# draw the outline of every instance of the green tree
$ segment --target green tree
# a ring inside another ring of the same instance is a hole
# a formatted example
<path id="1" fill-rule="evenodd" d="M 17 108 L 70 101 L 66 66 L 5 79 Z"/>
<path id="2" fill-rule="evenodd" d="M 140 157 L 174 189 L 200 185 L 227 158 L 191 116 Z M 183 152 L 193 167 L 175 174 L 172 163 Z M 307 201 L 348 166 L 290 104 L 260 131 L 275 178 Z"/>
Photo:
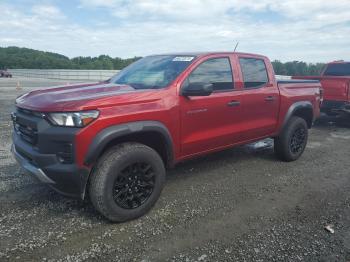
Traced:
<path id="1" fill-rule="evenodd" d="M 101 55 L 98 57 L 77 57 L 70 59 L 67 57 L 56 53 L 39 51 L 27 48 L 9 47 L 4 48 L 0 47 L 0 68 L 25 69 L 96 69 L 119 70 L 139 59 L 139 57 L 129 58 L 130 59 L 114 58 L 107 55 Z"/>
<path id="2" fill-rule="evenodd" d="M 309 75 L 320 75 L 321 72 L 325 65 L 324 63 L 317 63 L 315 64 L 302 62 L 300 61 L 295 61 L 283 63 L 277 60 L 276 60 L 272 62 L 276 74 L 281 75 L 285 75 L 294 76 L 298 75 L 302 76 Z"/>

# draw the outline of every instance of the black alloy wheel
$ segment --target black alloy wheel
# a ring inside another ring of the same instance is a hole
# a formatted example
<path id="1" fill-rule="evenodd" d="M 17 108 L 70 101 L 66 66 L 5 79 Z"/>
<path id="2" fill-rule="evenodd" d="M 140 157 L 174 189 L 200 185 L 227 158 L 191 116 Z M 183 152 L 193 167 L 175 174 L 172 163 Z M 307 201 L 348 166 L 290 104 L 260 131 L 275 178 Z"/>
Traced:
<path id="1" fill-rule="evenodd" d="M 154 189 L 155 183 L 155 175 L 154 170 L 150 164 L 138 162 L 129 165 L 120 172 L 116 178 L 114 183 L 113 192 L 113 198 L 117 205 L 123 208 L 128 209 L 133 209 L 138 207 L 142 205 L 149 198 L 152 193 Z"/>
<path id="2" fill-rule="evenodd" d="M 298 128 L 297 128 L 292 135 L 290 141 L 290 149 L 293 154 L 298 154 L 303 150 L 304 150 L 306 135 L 306 129 L 302 126 Z"/>
<path id="3" fill-rule="evenodd" d="M 302 118 L 297 116 L 292 116 L 283 128 L 278 136 L 274 138 L 274 150 L 277 157 L 282 160 L 288 162 L 297 160 L 303 153 L 306 147 L 308 138 L 308 126 L 306 121 Z"/>

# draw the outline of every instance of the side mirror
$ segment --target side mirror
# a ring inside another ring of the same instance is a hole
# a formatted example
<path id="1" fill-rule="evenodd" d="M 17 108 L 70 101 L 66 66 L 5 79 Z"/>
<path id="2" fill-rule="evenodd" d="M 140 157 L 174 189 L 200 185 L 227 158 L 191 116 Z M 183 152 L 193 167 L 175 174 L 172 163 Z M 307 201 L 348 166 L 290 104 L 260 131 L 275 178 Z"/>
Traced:
<path id="1" fill-rule="evenodd" d="M 188 97 L 189 96 L 208 96 L 212 94 L 213 90 L 213 84 L 201 83 L 190 83 L 190 84 L 183 86 L 181 90 L 181 95 L 184 96 Z"/>

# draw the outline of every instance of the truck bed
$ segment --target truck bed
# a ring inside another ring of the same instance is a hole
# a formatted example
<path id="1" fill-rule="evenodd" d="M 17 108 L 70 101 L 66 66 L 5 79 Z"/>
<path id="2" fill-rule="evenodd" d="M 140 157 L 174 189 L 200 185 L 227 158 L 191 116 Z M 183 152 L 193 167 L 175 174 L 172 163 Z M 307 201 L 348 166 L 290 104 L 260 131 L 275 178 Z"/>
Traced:
<path id="1" fill-rule="evenodd" d="M 297 80 L 291 79 L 289 80 L 277 80 L 277 84 L 280 90 L 281 89 L 288 89 L 299 90 L 304 89 L 317 88 L 317 89 L 321 88 L 321 84 L 320 81 L 316 80 Z"/>
<path id="2" fill-rule="evenodd" d="M 314 75 L 316 76 L 293 76 L 292 79 L 295 80 L 318 80 L 320 81 L 325 79 L 338 80 L 350 80 L 350 76 L 318 76 Z"/>

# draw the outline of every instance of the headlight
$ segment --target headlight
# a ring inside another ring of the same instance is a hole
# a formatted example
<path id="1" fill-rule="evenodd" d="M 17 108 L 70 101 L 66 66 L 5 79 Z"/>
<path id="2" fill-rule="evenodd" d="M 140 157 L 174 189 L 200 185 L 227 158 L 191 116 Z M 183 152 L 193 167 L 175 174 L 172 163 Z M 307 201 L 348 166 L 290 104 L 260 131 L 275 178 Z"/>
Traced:
<path id="1" fill-rule="evenodd" d="M 80 111 L 82 112 L 78 112 L 56 113 L 49 113 L 47 114 L 47 118 L 50 122 L 51 124 L 59 126 L 76 127 L 82 127 L 86 126 L 98 118 L 99 114 L 99 111 Z"/>

